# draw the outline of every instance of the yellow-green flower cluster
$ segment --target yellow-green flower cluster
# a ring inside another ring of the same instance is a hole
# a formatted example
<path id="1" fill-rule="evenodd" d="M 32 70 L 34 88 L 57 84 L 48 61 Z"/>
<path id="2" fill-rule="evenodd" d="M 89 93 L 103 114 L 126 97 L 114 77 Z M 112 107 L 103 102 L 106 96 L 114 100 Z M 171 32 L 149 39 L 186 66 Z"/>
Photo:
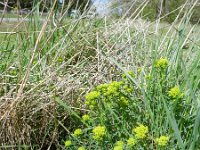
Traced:
<path id="1" fill-rule="evenodd" d="M 115 146 L 113 150 L 123 150 L 123 146 Z"/>
<path id="2" fill-rule="evenodd" d="M 85 122 L 90 120 L 90 116 L 86 114 L 82 116 L 82 120 L 85 121 Z"/>
<path id="3" fill-rule="evenodd" d="M 123 88 L 125 92 L 129 93 L 133 92 L 133 90 L 130 86 L 126 85 L 124 85 Z"/>
<path id="4" fill-rule="evenodd" d="M 160 59 L 156 61 L 156 67 L 158 68 L 165 69 L 168 65 L 168 60 L 165 58 L 160 58 Z"/>
<path id="5" fill-rule="evenodd" d="M 98 99 L 100 95 L 100 93 L 96 91 L 91 91 L 93 92 L 89 92 L 86 96 L 86 100 L 90 101 L 93 100 Z"/>
<path id="6" fill-rule="evenodd" d="M 121 86 L 123 83 L 122 81 L 117 82 L 119 81 L 114 81 L 109 84 L 103 84 L 99 85 L 96 87 L 97 91 L 101 92 L 102 95 L 107 96 L 114 96 L 112 95 L 117 96 L 119 95 L 119 91 Z"/>
<path id="7" fill-rule="evenodd" d="M 121 96 L 118 103 L 119 103 L 120 106 L 128 106 L 129 102 L 128 99 L 123 96 Z"/>
<path id="8" fill-rule="evenodd" d="M 122 141 L 117 141 L 116 143 L 116 147 L 115 145 L 114 150 L 123 150 L 124 144 L 124 142 Z"/>
<path id="9" fill-rule="evenodd" d="M 133 92 L 133 88 L 131 88 L 131 86 L 126 83 L 122 81 L 114 81 L 108 84 L 101 84 L 97 86 L 95 90 L 90 92 L 86 95 L 86 99 L 85 104 L 87 104 L 88 105 L 90 109 L 94 109 L 97 105 L 106 104 L 106 103 L 110 104 L 114 104 L 114 106 L 118 106 L 123 107 L 128 106 L 129 102 L 127 96 L 129 94 Z M 99 107 L 101 107 L 100 105 Z"/>
<path id="10" fill-rule="evenodd" d="M 94 91 L 90 92 L 86 95 L 86 100 L 85 104 L 86 104 L 92 107 L 96 106 L 97 102 L 96 101 L 100 96 L 100 92 Z"/>
<path id="11" fill-rule="evenodd" d="M 184 94 L 182 93 L 181 92 L 178 86 L 176 86 L 172 88 L 168 91 L 169 96 L 174 99 L 178 98 L 182 98 Z"/>
<path id="12" fill-rule="evenodd" d="M 93 134 L 93 139 L 97 140 L 98 141 L 103 139 L 103 138 L 106 134 L 106 127 L 104 126 L 100 126 L 100 125 L 96 127 L 92 130 Z"/>
<path id="13" fill-rule="evenodd" d="M 73 135 L 75 136 L 79 136 L 83 134 L 83 133 L 82 129 L 79 128 L 75 130 Z"/>
<path id="14" fill-rule="evenodd" d="M 127 141 L 127 146 L 132 147 L 136 144 L 136 140 L 134 138 L 130 137 Z"/>
<path id="15" fill-rule="evenodd" d="M 135 73 L 134 75 L 133 71 L 128 70 L 130 71 L 127 72 L 129 76 L 130 75 L 133 79 L 135 77 Z M 127 76 L 124 72 L 124 74 L 122 74 L 123 79 L 126 80 L 127 80 Z"/>
<path id="16" fill-rule="evenodd" d="M 156 138 L 156 141 L 159 146 L 166 146 L 169 140 L 169 137 L 167 136 L 161 136 L 158 138 Z"/>
<path id="17" fill-rule="evenodd" d="M 138 139 L 142 139 L 146 137 L 148 132 L 148 127 L 141 124 L 140 125 L 132 130 L 135 134 L 135 137 Z"/>
<path id="18" fill-rule="evenodd" d="M 110 96 L 111 95 L 118 96 L 119 94 L 120 87 L 123 83 L 124 82 L 120 82 L 114 81 L 110 83 L 107 89 L 106 95 Z"/>
<path id="19" fill-rule="evenodd" d="M 117 141 L 116 144 L 118 146 L 123 146 L 124 144 L 124 142 L 120 140 L 121 141 Z"/>
<path id="20" fill-rule="evenodd" d="M 100 91 L 102 93 L 106 93 L 107 91 L 107 87 L 108 89 L 109 84 L 103 83 L 105 84 L 101 84 L 96 87 L 97 91 Z"/>
<path id="21" fill-rule="evenodd" d="M 82 146 L 77 149 L 79 150 L 86 150 L 85 147 Z"/>
<path id="22" fill-rule="evenodd" d="M 65 147 L 70 147 L 72 145 L 72 141 L 71 140 L 67 140 L 66 142 L 65 140 Z"/>
<path id="23" fill-rule="evenodd" d="M 60 57 L 56 60 L 60 63 L 63 62 L 63 58 L 61 57 Z"/>

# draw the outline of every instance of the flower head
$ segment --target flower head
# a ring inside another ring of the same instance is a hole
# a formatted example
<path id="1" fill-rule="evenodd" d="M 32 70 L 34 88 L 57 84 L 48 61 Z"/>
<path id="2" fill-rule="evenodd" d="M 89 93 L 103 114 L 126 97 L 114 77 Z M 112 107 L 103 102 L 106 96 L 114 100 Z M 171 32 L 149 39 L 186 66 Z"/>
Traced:
<path id="1" fill-rule="evenodd" d="M 65 147 L 70 147 L 72 145 L 72 141 L 71 140 L 67 140 L 66 142 L 65 140 Z"/>
<path id="2" fill-rule="evenodd" d="M 156 141 L 159 146 L 166 146 L 169 140 L 169 137 L 167 136 L 160 136 L 160 138 L 156 138 Z"/>
<path id="3" fill-rule="evenodd" d="M 116 144 L 116 146 L 122 146 L 123 148 L 124 142 L 120 140 L 121 141 L 117 141 Z"/>
<path id="4" fill-rule="evenodd" d="M 117 146 L 119 145 L 115 146 L 113 150 L 123 150 L 123 146 Z"/>
<path id="5" fill-rule="evenodd" d="M 120 140 L 121 141 L 117 141 L 113 150 L 123 150 L 124 144 L 124 142 Z"/>
<path id="6" fill-rule="evenodd" d="M 86 114 L 82 116 L 82 120 L 85 121 L 86 121 L 90 120 L 90 116 Z"/>
<path id="7" fill-rule="evenodd" d="M 106 92 L 109 85 L 105 83 L 103 84 L 101 84 L 96 87 L 97 90 L 103 92 L 103 93 Z"/>
<path id="8" fill-rule="evenodd" d="M 100 96 L 100 92 L 94 91 L 90 92 L 86 95 L 86 100 L 85 104 L 94 106 L 98 103 L 96 103 L 96 98 L 97 100 Z"/>
<path id="9" fill-rule="evenodd" d="M 141 124 L 139 126 L 133 129 L 133 133 L 134 132 L 137 139 L 142 139 L 146 137 L 148 132 L 148 127 Z"/>
<path id="10" fill-rule="evenodd" d="M 89 105 L 89 107 L 92 111 L 94 109 L 94 105 Z"/>
<path id="11" fill-rule="evenodd" d="M 106 94 L 109 95 L 117 95 L 118 93 L 118 88 L 114 86 L 110 85 L 107 90 Z"/>
<path id="12" fill-rule="evenodd" d="M 136 140 L 134 138 L 130 137 L 127 141 L 127 145 L 130 147 L 134 146 L 136 144 Z"/>
<path id="13" fill-rule="evenodd" d="M 79 128 L 74 131 L 74 136 L 79 136 L 83 134 L 83 133 L 82 129 Z"/>
<path id="14" fill-rule="evenodd" d="M 134 72 L 129 70 L 127 73 L 128 73 L 129 76 L 130 75 L 133 79 L 135 76 Z M 122 76 L 124 80 L 127 80 L 127 74 L 126 76 L 125 72 Z"/>
<path id="15" fill-rule="evenodd" d="M 127 93 L 129 93 L 133 92 L 133 88 L 127 85 L 124 85 L 123 88 Z"/>
<path id="16" fill-rule="evenodd" d="M 89 92 L 86 96 L 86 100 L 90 100 L 88 101 L 93 100 L 99 98 L 100 94 L 100 93 L 96 91 L 91 91 L 93 92 Z"/>
<path id="17" fill-rule="evenodd" d="M 133 73 L 134 72 L 129 70 L 128 73 L 131 77 L 135 77 L 135 74 Z"/>
<path id="18" fill-rule="evenodd" d="M 165 58 L 160 58 L 160 59 L 156 61 L 156 67 L 158 68 L 165 69 L 168 65 L 168 60 Z"/>
<path id="19" fill-rule="evenodd" d="M 128 106 L 129 102 L 128 103 L 128 99 L 123 96 L 121 96 L 119 100 L 119 105 L 122 106 Z"/>
<path id="20" fill-rule="evenodd" d="M 104 126 L 98 126 L 96 127 L 92 130 L 92 131 L 94 135 L 93 134 L 93 139 L 98 140 L 103 140 L 101 139 L 105 136 L 106 132 L 106 127 Z"/>
<path id="21" fill-rule="evenodd" d="M 174 99 L 178 98 L 182 98 L 183 96 L 183 92 L 182 94 L 178 86 L 176 86 L 172 88 L 168 91 L 169 96 Z"/>
<path id="22" fill-rule="evenodd" d="M 113 95 L 118 96 L 119 95 L 119 91 L 120 87 L 123 83 L 123 82 L 112 81 L 114 82 L 111 82 L 108 86 L 106 93 L 106 95 Z"/>
<path id="23" fill-rule="evenodd" d="M 77 149 L 79 150 L 85 150 L 85 147 L 82 146 Z"/>

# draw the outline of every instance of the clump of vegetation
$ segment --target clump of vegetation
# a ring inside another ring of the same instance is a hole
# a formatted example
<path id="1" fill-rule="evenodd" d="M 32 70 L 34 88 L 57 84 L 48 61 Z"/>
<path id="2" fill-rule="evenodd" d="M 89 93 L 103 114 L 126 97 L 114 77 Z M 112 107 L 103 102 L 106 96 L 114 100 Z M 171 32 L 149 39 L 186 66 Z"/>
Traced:
<path id="1" fill-rule="evenodd" d="M 200 75 L 199 26 L 189 24 L 193 6 L 186 14 L 182 8 L 174 21 L 171 25 L 164 23 L 160 23 L 158 19 L 154 22 L 138 19 L 140 15 L 143 19 L 144 4 L 134 13 L 136 17 L 114 19 L 110 17 L 100 18 L 89 18 L 84 13 L 78 18 L 73 18 L 66 17 L 64 10 L 57 13 L 53 7 L 46 15 L 40 15 L 40 7 L 36 6 L 31 13 L 27 22 L 20 20 L 9 27 L 7 22 L 2 23 L 0 35 L 0 81 L 0 149 L 73 149 L 83 150 L 92 149 L 118 149 L 199 149 L 199 123 L 200 111 L 199 107 L 200 91 Z"/>
<path id="2" fill-rule="evenodd" d="M 138 88 L 138 86 L 131 81 L 136 80 L 144 75 L 140 71 L 137 75 L 131 71 L 125 71 L 120 81 L 113 81 L 109 83 L 100 84 L 91 91 L 85 95 L 85 102 L 86 106 L 90 111 L 83 115 L 79 128 L 75 130 L 67 139 L 65 143 L 65 148 L 76 149 L 80 146 L 83 146 L 87 149 L 101 148 L 106 149 L 120 150 L 127 149 L 139 149 L 143 148 L 156 149 L 164 149 L 178 147 L 175 130 L 171 124 L 177 123 L 174 118 L 168 114 L 169 109 L 173 112 L 177 109 L 182 109 L 187 108 L 186 97 L 185 98 L 183 92 L 177 85 L 171 88 L 170 79 L 170 75 L 167 71 L 170 65 L 168 60 L 165 58 L 160 58 L 154 63 L 152 65 L 150 72 L 157 72 L 157 75 L 150 78 L 145 78 L 147 85 L 141 84 L 141 88 L 145 89 L 145 95 L 151 99 L 149 99 L 152 104 L 148 104 L 142 94 L 142 89 Z M 187 130 L 187 134 L 192 133 L 192 129 L 187 127 L 192 125 L 185 119 L 186 118 L 190 118 L 189 109 L 185 110 L 185 117 L 183 118 L 177 116 L 182 116 L 182 111 L 177 111 L 175 112 L 177 121 L 182 123 Z M 69 140 L 71 144 L 66 144 Z M 182 133 L 186 139 L 185 133 Z M 169 108 L 165 106 L 169 106 Z"/>

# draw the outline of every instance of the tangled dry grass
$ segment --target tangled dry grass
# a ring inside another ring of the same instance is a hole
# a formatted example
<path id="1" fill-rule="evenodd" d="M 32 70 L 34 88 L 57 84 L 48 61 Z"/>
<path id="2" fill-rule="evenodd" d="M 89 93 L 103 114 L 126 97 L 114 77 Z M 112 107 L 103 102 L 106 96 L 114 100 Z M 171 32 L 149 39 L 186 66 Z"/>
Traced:
<path id="1" fill-rule="evenodd" d="M 142 20 L 121 19 L 112 21 L 107 18 L 102 19 L 84 20 L 81 19 L 73 20 L 66 20 L 62 22 L 58 22 L 57 26 L 47 25 L 48 20 L 42 24 L 39 22 L 30 22 L 24 31 L 17 32 L 13 35 L 2 35 L 2 52 L 0 52 L 5 57 L 1 59 L 0 90 L 0 144 L 3 148 L 7 146 L 14 149 L 18 146 L 27 146 L 33 149 L 47 149 L 54 146 L 58 148 L 63 148 L 63 139 L 73 128 L 77 121 L 71 114 L 56 102 L 56 98 L 62 100 L 73 110 L 81 114 L 88 110 L 83 106 L 84 95 L 96 85 L 117 79 L 120 75 L 121 69 L 114 61 L 118 62 L 124 69 L 137 71 L 138 68 L 143 67 L 148 68 L 152 58 L 152 51 L 157 47 L 161 53 L 172 45 L 170 38 L 176 39 L 177 32 L 170 28 L 175 25 L 167 27 L 167 31 L 161 28 L 157 30 L 157 24 L 150 23 Z M 190 39 L 187 34 L 183 46 Z M 200 39 L 196 38 L 193 42 L 194 45 Z M 188 58 L 189 51 L 185 54 Z M 190 36 L 190 34 L 193 29 L 188 31 Z M 4 53 L 7 49 L 8 53 Z"/>

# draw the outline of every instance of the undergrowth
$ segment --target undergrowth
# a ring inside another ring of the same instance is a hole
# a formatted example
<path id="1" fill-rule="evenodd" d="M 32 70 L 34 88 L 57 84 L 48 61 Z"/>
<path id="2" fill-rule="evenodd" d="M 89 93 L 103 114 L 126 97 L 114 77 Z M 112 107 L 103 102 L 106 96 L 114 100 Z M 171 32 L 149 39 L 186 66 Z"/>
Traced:
<path id="1" fill-rule="evenodd" d="M 190 25 L 189 20 L 193 7 L 185 12 L 181 12 L 186 9 L 180 9 L 181 16 L 178 15 L 174 22 L 170 24 L 162 23 L 159 19 L 151 23 L 139 18 L 128 18 L 112 19 L 107 17 L 101 18 L 85 18 L 84 14 L 76 19 L 70 19 L 61 14 L 55 16 L 53 9 L 45 16 L 40 16 L 37 11 L 34 16 L 29 15 L 25 16 L 31 20 L 27 22 L 21 21 L 5 31 L 0 32 L 0 104 L 0 148 L 17 149 L 77 149 L 81 150 L 86 149 L 180 149 L 189 149 L 194 150 L 199 149 L 199 136 L 200 110 L 199 106 L 200 90 L 200 60 L 199 25 Z M 5 21 L 2 27 L 5 30 Z"/>

